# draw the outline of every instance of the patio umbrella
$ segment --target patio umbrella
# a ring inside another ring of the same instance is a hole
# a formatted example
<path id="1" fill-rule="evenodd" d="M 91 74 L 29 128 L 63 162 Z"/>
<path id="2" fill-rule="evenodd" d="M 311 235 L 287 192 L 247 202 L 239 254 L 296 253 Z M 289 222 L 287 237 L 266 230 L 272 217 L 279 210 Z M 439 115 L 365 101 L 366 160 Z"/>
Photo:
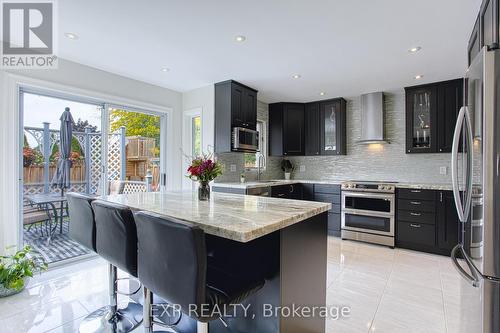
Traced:
<path id="1" fill-rule="evenodd" d="M 64 189 L 69 188 L 70 184 L 70 172 L 72 163 L 70 159 L 71 150 L 72 134 L 72 130 L 74 121 L 72 116 L 70 112 L 70 108 L 66 107 L 60 118 L 61 122 L 60 129 L 59 152 L 59 159 L 57 165 L 56 171 L 52 180 L 52 186 L 57 187 L 61 189 L 61 196 L 65 195 L 64 194 Z"/>

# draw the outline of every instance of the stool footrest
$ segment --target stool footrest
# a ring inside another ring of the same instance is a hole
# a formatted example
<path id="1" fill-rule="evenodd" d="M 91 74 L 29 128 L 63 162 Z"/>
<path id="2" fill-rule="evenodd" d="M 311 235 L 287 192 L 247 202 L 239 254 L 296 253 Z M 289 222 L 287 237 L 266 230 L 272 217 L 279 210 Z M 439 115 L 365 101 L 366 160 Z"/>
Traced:
<path id="1" fill-rule="evenodd" d="M 93 312 L 83 319 L 79 327 L 79 333 L 107 333 L 111 332 L 118 333 L 127 333 L 132 331 L 138 327 L 142 323 L 143 317 L 143 308 L 139 303 L 129 302 L 125 308 L 120 308 L 114 314 L 110 313 L 111 310 L 109 306 L 103 307 Z"/>

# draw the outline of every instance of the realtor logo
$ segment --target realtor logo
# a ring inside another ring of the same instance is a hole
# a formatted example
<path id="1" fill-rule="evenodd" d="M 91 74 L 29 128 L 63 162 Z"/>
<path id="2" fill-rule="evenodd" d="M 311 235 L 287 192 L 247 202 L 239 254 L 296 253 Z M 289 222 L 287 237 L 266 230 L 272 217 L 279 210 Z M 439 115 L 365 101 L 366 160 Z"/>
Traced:
<path id="1" fill-rule="evenodd" d="M 49 0 L 44 1 L 32 2 L 9 1 L 5 0 L 2 3 L 2 58 L 1 67 L 11 69 L 44 68 L 56 68 L 57 62 L 57 58 L 54 53 L 54 38 L 55 34 L 54 23 L 54 2 Z"/>

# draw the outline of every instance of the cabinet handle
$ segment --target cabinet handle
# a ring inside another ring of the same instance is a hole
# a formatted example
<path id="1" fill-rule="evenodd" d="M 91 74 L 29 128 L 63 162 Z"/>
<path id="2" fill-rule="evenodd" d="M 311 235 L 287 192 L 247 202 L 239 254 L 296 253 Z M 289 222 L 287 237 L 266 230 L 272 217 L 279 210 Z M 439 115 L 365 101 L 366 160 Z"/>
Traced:
<path id="1" fill-rule="evenodd" d="M 413 216 L 421 216 L 421 213 L 417 213 L 411 212 L 409 213 Z"/>
<path id="2" fill-rule="evenodd" d="M 415 201 L 411 201 L 410 203 L 414 205 L 421 205 L 421 202 Z"/>
<path id="3" fill-rule="evenodd" d="M 443 192 L 440 192 L 440 202 L 443 202 Z"/>
<path id="4" fill-rule="evenodd" d="M 419 224 L 410 224 L 410 227 L 416 228 L 420 228 L 422 226 Z"/>
<path id="5" fill-rule="evenodd" d="M 281 193 L 277 195 L 279 196 L 277 197 L 282 197 L 286 194 Z"/>
<path id="6" fill-rule="evenodd" d="M 413 190 L 409 191 L 412 193 L 421 193 L 421 190 Z"/>
<path id="7" fill-rule="evenodd" d="M 292 185 L 290 185 L 290 193 L 293 193 L 294 191 L 294 186 Z"/>

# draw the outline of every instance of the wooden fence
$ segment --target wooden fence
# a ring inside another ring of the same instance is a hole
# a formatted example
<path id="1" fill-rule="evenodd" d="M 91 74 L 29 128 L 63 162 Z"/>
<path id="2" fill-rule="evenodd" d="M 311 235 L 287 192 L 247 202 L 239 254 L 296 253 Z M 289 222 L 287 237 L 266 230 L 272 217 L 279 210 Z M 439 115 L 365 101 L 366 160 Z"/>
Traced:
<path id="1" fill-rule="evenodd" d="M 26 184 L 38 184 L 44 182 L 44 165 L 33 165 L 31 166 L 23 168 L 23 182 Z M 70 176 L 71 182 L 85 182 L 85 165 L 82 163 L 74 163 L 71 169 Z M 53 180 L 52 179 L 56 170 L 56 163 L 49 165 L 49 180 Z"/>

